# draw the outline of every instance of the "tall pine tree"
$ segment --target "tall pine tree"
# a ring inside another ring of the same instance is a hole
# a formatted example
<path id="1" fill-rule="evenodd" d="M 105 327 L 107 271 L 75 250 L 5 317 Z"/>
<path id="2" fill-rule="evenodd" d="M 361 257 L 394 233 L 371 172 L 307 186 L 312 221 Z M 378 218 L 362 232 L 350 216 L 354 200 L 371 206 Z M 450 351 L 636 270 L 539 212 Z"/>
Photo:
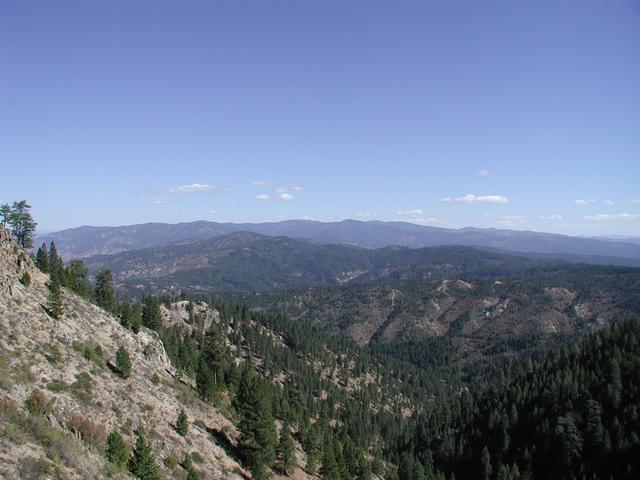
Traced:
<path id="1" fill-rule="evenodd" d="M 276 453 L 278 470 L 284 475 L 288 475 L 292 473 L 296 466 L 296 462 L 293 438 L 291 434 L 289 424 L 285 422 L 282 427 L 280 432 L 280 436 Z"/>
<path id="2" fill-rule="evenodd" d="M 228 352 L 224 339 L 214 324 L 207 330 L 201 350 L 196 370 L 196 380 L 197 390 L 202 399 L 206 401 L 212 401 L 215 399 L 218 389 L 224 385 L 224 377 L 229 365 Z"/>
<path id="3" fill-rule="evenodd" d="M 142 321 L 143 325 L 150 329 L 154 330 L 158 330 L 162 323 L 161 312 L 160 307 L 160 303 L 157 297 L 150 295 L 144 298 L 142 317 Z"/>
<path id="4" fill-rule="evenodd" d="M 243 372 L 234 405 L 240 416 L 239 428 L 240 434 L 238 442 L 242 457 L 249 468 L 257 479 L 266 478 L 266 470 L 274 464 L 275 458 L 276 433 L 272 415 L 271 404 L 268 393 L 260 381 L 250 369 L 246 368 Z"/>
<path id="5" fill-rule="evenodd" d="M 54 242 L 52 240 L 49 247 L 48 256 L 48 271 L 52 280 L 57 279 L 61 283 L 63 283 L 63 276 L 64 266 L 62 260 L 57 253 L 57 250 Z"/>
<path id="6" fill-rule="evenodd" d="M 96 276 L 96 281 L 94 297 L 96 304 L 105 310 L 112 313 L 116 312 L 117 301 L 113 279 L 113 275 L 111 271 L 107 269 L 101 269 Z"/>
<path id="7" fill-rule="evenodd" d="M 14 202 L 9 215 L 8 221 L 11 226 L 12 232 L 17 242 L 24 248 L 33 248 L 33 235 L 37 225 L 30 212 L 31 206 L 24 200 L 18 202 Z"/>
<path id="8" fill-rule="evenodd" d="M 129 461 L 129 471 L 137 478 L 141 480 L 161 480 L 162 478 L 157 465 L 154 460 L 151 448 L 145 438 L 144 430 L 141 426 L 137 432 L 137 437 L 135 447 L 132 455 Z"/>
<path id="9" fill-rule="evenodd" d="M 49 269 L 48 254 L 46 245 L 47 244 L 43 243 L 38 250 L 36 256 L 36 266 L 44 273 L 48 273 Z"/>
<path id="10" fill-rule="evenodd" d="M 124 441 L 121 435 L 116 431 L 112 431 L 107 438 L 107 447 L 105 453 L 107 460 L 119 466 L 126 466 L 129 456 L 129 448 Z"/>
<path id="11" fill-rule="evenodd" d="M 9 223 L 11 219 L 11 206 L 7 203 L 0 205 L 0 223 L 1 223 L 3 227 L 6 227 Z"/>
<path id="12" fill-rule="evenodd" d="M 56 277 L 48 282 L 48 291 L 47 310 L 49 314 L 52 318 L 57 319 L 62 316 L 64 312 L 63 307 L 63 299 L 62 292 L 59 281 Z"/>

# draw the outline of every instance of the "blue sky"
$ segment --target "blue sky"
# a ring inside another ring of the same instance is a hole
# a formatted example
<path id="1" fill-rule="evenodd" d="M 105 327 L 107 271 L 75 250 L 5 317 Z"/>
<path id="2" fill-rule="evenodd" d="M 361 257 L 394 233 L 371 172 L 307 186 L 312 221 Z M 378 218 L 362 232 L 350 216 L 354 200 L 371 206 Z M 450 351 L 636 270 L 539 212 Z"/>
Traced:
<path id="1" fill-rule="evenodd" d="M 636 1 L 373 1 L 164 1 L 160 0 L 58 1 L 0 0 L 0 202 L 28 198 L 43 231 L 83 225 L 112 225 L 159 221 L 269 221 L 293 218 L 332 220 L 347 218 L 401 220 L 446 227 L 489 226 L 588 235 L 640 235 L 640 2 Z"/>

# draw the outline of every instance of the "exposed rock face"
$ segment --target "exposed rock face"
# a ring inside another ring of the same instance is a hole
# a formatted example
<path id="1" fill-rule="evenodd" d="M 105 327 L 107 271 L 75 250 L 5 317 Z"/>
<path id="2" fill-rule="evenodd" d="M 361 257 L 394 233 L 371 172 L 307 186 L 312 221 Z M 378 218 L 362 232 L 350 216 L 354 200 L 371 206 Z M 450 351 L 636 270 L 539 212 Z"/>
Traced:
<path id="1" fill-rule="evenodd" d="M 116 318 L 71 292 L 63 289 L 64 314 L 56 321 L 45 312 L 48 276 L 37 270 L 28 255 L 13 242 L 5 229 L 0 228 L 0 430 L 12 433 L 0 436 L 0 478 L 29 478 L 33 469 L 52 472 L 56 469 L 66 478 L 129 478 L 127 473 L 114 473 L 99 451 L 109 430 L 119 430 L 130 444 L 135 440 L 134 429 L 144 426 L 156 457 L 167 478 L 182 478 L 185 473 L 180 466 L 170 469 L 163 465 L 163 459 L 173 454 L 180 460 L 186 452 L 198 452 L 203 460 L 194 466 L 209 479 L 240 479 L 241 467 L 230 458 L 207 430 L 224 431 L 232 443 L 237 435 L 234 425 L 216 409 L 199 401 L 192 390 L 179 383 L 157 333 L 144 329 L 136 335 L 122 327 Z M 22 419 L 30 419 L 24 407 L 25 401 L 36 390 L 40 390 L 50 405 L 46 419 L 58 441 L 54 442 L 22 430 Z M 131 377 L 124 380 L 108 367 L 120 345 L 128 350 L 132 363 Z M 185 408 L 191 423 L 189 433 L 185 439 L 174 431 L 173 425 L 180 407 Z M 26 270 L 32 279 L 27 287 L 19 280 Z M 86 431 L 87 425 L 94 429 L 95 438 Z M 62 455 L 53 451 L 62 442 Z"/>
<path id="2" fill-rule="evenodd" d="M 186 300 L 177 302 L 171 304 L 169 309 L 165 305 L 161 305 L 161 313 L 164 325 L 182 325 L 190 331 L 195 327 L 193 319 L 197 317 L 202 323 L 204 330 L 208 329 L 211 324 L 219 322 L 220 318 L 219 312 L 211 308 L 205 302 L 190 302 Z M 191 316 L 189 312 L 190 304 L 193 309 Z"/>

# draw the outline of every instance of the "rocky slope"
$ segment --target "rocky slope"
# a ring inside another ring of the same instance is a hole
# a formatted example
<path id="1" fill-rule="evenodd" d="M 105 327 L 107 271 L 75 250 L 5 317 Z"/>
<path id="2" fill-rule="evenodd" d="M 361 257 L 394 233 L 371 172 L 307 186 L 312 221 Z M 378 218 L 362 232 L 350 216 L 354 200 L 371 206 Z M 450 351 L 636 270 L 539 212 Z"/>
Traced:
<path id="1" fill-rule="evenodd" d="M 407 281 L 389 285 L 379 284 L 346 285 L 330 288 L 301 289 L 284 293 L 266 293 L 243 296 L 243 301 L 272 313 L 286 312 L 291 318 L 307 322 L 336 336 L 347 336 L 361 345 L 382 345 L 386 351 L 403 351 L 417 346 L 427 349 L 423 341 L 440 342 L 455 361 L 470 364 L 481 358 L 489 358 L 503 352 L 513 353 L 540 343 L 584 333 L 610 324 L 615 320 L 635 318 L 640 314 L 640 301 L 637 293 L 640 286 L 640 270 L 576 266 L 566 272 L 522 278 L 480 279 L 467 280 L 455 279 Z"/>
<path id="2" fill-rule="evenodd" d="M 129 478 L 128 474 L 109 465 L 101 454 L 107 433 L 119 430 L 130 444 L 134 442 L 134 429 L 144 427 L 156 458 L 166 478 L 184 478 L 186 471 L 170 462 L 172 458 L 181 459 L 186 452 L 198 452 L 196 467 L 207 478 L 241 479 L 245 472 L 217 442 L 210 432 L 219 432 L 232 443 L 237 435 L 235 426 L 217 410 L 199 401 L 190 387 L 180 382 L 168 360 L 162 344 L 154 332 L 144 329 L 136 335 L 122 327 L 114 317 L 70 292 L 64 291 L 64 315 L 56 321 L 45 312 L 48 278 L 35 268 L 26 254 L 11 241 L 6 230 L 0 228 L 0 476 L 9 479 L 44 478 Z M 125 381 L 108 367 L 120 345 L 126 347 L 132 359 L 132 374 Z M 183 406 L 190 420 L 189 432 L 184 439 L 173 430 L 177 413 Z M 34 393 L 46 405 L 45 417 L 37 418 L 27 412 L 25 405 Z M 25 271 L 31 277 L 28 285 L 21 284 Z"/>

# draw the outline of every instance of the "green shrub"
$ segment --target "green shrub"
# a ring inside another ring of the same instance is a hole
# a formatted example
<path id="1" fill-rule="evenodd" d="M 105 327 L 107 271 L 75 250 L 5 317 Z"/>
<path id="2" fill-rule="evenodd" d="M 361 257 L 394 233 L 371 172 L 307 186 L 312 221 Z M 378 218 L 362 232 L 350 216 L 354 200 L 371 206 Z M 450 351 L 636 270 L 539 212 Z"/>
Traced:
<path id="1" fill-rule="evenodd" d="M 86 359 L 93 362 L 99 366 L 104 367 L 105 363 L 104 354 L 102 349 L 100 346 L 89 341 L 85 342 L 78 341 L 74 341 L 72 344 L 73 349 L 82 355 Z"/>
<path id="2" fill-rule="evenodd" d="M 21 284 L 27 287 L 29 286 L 31 282 L 31 278 L 30 274 L 26 271 L 25 271 L 19 280 Z"/>
<path id="3" fill-rule="evenodd" d="M 166 467 L 171 470 L 175 469 L 178 465 L 178 460 L 177 456 L 173 451 L 171 454 L 164 458 L 163 462 Z"/>
<path id="4" fill-rule="evenodd" d="M 41 416 L 49 413 L 50 409 L 51 403 L 46 394 L 42 391 L 38 389 L 34 389 L 29 396 L 25 399 L 25 407 L 30 414 L 36 416 Z"/>
<path id="5" fill-rule="evenodd" d="M 48 344 L 47 346 L 47 350 L 46 357 L 49 362 L 53 364 L 57 364 L 61 362 L 62 358 L 62 354 L 58 346 L 54 344 Z"/>
<path id="6" fill-rule="evenodd" d="M 59 392 L 68 390 L 70 387 L 70 385 L 63 381 L 59 379 L 55 379 L 53 380 L 47 384 L 47 389 L 53 392 Z"/>
<path id="7" fill-rule="evenodd" d="M 75 397 L 83 403 L 87 404 L 91 402 L 92 399 L 91 396 L 93 385 L 92 378 L 90 374 L 86 372 L 81 372 L 76 375 L 76 380 L 71 385 L 71 390 Z"/>
<path id="8" fill-rule="evenodd" d="M 206 426 L 204 422 L 200 419 L 196 419 L 193 423 L 194 423 L 194 425 L 200 428 L 205 429 L 206 429 Z"/>

